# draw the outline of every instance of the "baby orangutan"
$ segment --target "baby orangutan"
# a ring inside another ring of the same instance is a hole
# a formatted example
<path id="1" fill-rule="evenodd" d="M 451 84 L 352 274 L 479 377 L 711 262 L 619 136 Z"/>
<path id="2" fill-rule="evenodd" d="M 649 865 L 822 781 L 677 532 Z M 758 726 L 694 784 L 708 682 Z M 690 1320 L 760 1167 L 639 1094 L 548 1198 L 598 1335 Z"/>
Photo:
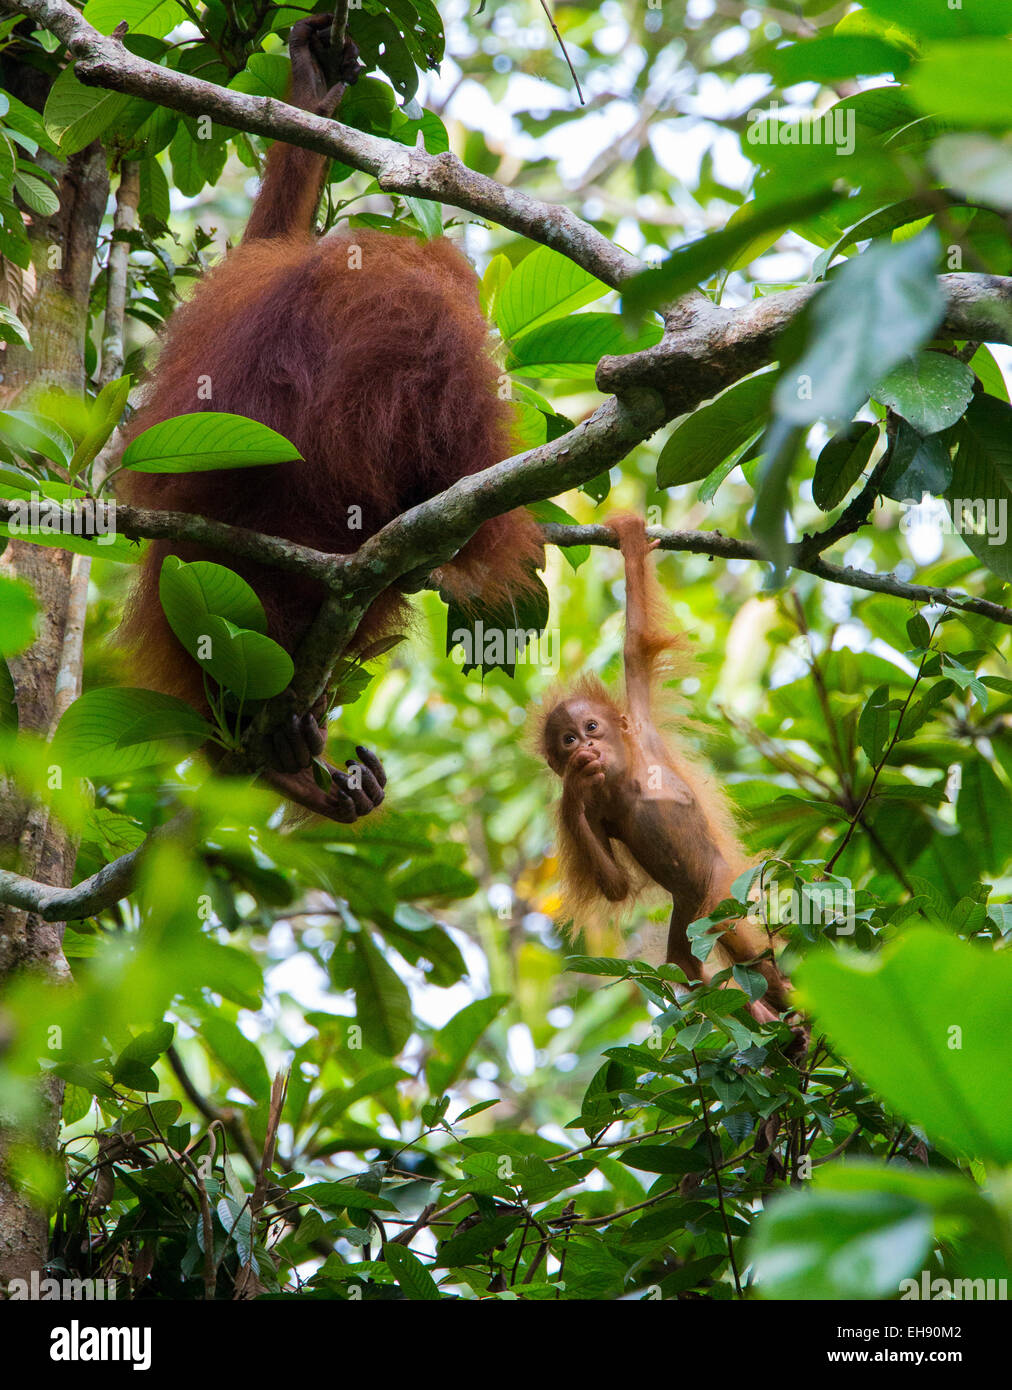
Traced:
<path id="1" fill-rule="evenodd" d="M 649 542 L 641 519 L 623 515 L 609 521 L 619 538 L 626 569 L 625 706 L 620 705 L 596 678 L 585 677 L 543 717 L 539 750 L 564 783 L 559 811 L 559 854 L 568 907 L 577 920 L 603 898 L 616 905 L 635 896 L 637 869 L 670 893 L 673 900 L 666 955 L 691 981 L 709 978 L 690 948 L 686 927 L 729 896 L 731 884 L 747 865 L 721 794 L 706 785 L 685 754 L 656 728 L 652 713 L 652 694 L 672 653 L 682 646 L 682 639 L 665 630 L 659 616 L 660 595 L 646 558 L 657 542 Z M 734 963 L 752 962 L 768 982 L 767 994 L 749 1007 L 757 1021 L 770 1021 L 789 1007 L 786 981 L 766 952 L 768 943 L 743 919 L 726 924 L 718 944 Z"/>

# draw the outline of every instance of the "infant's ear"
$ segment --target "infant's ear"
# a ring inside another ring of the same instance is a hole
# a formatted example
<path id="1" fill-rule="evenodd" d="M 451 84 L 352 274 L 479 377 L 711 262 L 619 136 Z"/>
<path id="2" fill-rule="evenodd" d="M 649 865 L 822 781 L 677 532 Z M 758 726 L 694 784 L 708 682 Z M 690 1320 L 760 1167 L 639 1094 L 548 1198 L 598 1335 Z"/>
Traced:
<path id="1" fill-rule="evenodd" d="M 624 733 L 628 733 L 630 728 L 628 717 L 623 713 L 619 718 L 619 724 L 621 729 Z"/>

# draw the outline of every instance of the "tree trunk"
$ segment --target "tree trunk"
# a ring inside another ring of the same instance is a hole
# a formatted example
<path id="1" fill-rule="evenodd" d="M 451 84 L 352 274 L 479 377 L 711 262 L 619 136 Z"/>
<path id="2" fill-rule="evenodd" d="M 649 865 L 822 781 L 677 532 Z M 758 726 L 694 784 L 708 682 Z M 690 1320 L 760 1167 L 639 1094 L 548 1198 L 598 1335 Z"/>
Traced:
<path id="1" fill-rule="evenodd" d="M 58 175 L 60 209 L 51 219 L 33 216 L 30 231 L 35 286 L 28 317 L 33 350 L 9 346 L 1 358 L 0 403 L 27 397 L 42 384 L 79 394 L 84 390 L 89 293 L 99 230 L 109 192 L 104 150 L 97 142 L 62 163 L 40 152 L 37 160 Z M 39 638 L 29 650 L 10 662 L 17 692 L 20 728 L 48 737 L 68 699 L 79 693 L 83 612 L 88 576 L 88 562 L 60 550 L 11 540 L 0 560 L 0 572 L 29 582 L 35 593 L 40 613 Z M 27 805 L 8 785 L 0 785 L 0 862 L 52 885 L 70 885 L 77 848 L 41 807 Z M 7 1182 L 2 1163 L 11 1135 L 0 1132 L 0 1297 L 11 1278 L 27 1278 L 47 1260 L 48 1214 L 36 1208 Z M 63 924 L 45 923 L 32 914 L 0 906 L 0 992 L 15 974 L 31 969 L 59 981 L 70 977 L 62 949 Z M 43 107 L 45 95 L 43 75 L 9 60 L 3 64 L 3 86 L 36 109 Z M 35 1138 L 45 1150 L 56 1151 L 63 1084 L 52 1078 L 44 1083 L 40 1126 Z"/>

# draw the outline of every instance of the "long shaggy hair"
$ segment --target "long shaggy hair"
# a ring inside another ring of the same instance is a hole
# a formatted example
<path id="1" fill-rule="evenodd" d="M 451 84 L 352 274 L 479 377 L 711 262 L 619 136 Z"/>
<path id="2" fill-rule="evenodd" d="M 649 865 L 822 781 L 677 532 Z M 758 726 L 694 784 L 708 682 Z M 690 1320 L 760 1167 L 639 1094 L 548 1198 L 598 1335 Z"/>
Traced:
<path id="1" fill-rule="evenodd" d="M 137 505 L 196 513 L 337 554 L 349 554 L 395 516 L 512 453 L 512 407 L 497 395 L 498 372 L 488 353 L 488 328 L 478 306 L 476 277 L 467 260 L 449 243 L 357 230 L 317 240 L 303 234 L 248 240 L 207 276 L 170 322 L 143 405 L 132 421 L 129 437 L 177 414 L 208 410 L 248 415 L 288 437 L 303 458 L 273 466 L 183 474 L 123 473 L 117 490 L 123 500 Z M 290 574 L 184 543 L 155 542 L 149 547 L 123 629 L 145 683 L 202 703 L 201 672 L 180 647 L 164 619 L 157 595 L 159 570 L 166 555 L 215 560 L 244 575 L 265 604 L 270 636 L 294 650 L 324 596 L 319 586 Z M 461 600 L 499 601 L 531 585 L 534 565 L 544 563 L 540 532 L 529 512 L 517 511 L 484 524 L 440 577 L 442 587 Z M 404 625 L 407 609 L 402 596 L 388 590 L 373 605 L 356 635 L 353 651 Z"/>
<path id="2" fill-rule="evenodd" d="M 686 635 L 667 626 L 663 597 L 647 557 L 641 520 L 620 515 L 607 521 L 623 538 L 629 564 L 641 564 L 646 583 L 646 630 L 638 640 L 648 659 L 653 720 L 663 739 L 666 765 L 686 783 L 698 803 L 709 837 L 730 868 L 745 867 L 749 860 L 739 841 L 731 809 L 722 790 L 701 758 L 688 749 L 678 731 L 692 724 L 675 710 L 677 699 L 668 682 L 691 673 L 694 664 Z M 629 885 L 625 897 L 617 901 L 606 899 L 587 870 L 585 857 L 561 815 L 561 798 L 556 807 L 557 849 L 563 922 L 571 918 L 570 938 L 582 930 L 590 950 L 613 955 L 637 903 L 649 908 L 665 900 L 666 895 L 641 868 L 621 841 L 611 841 L 612 852 Z M 596 675 L 584 673 L 568 684 L 557 684 L 548 691 L 535 716 L 531 751 L 547 762 L 550 754 L 549 728 L 552 715 L 559 705 L 578 698 L 603 706 L 623 732 L 629 765 L 633 765 L 635 749 L 626 696 L 613 694 Z"/>

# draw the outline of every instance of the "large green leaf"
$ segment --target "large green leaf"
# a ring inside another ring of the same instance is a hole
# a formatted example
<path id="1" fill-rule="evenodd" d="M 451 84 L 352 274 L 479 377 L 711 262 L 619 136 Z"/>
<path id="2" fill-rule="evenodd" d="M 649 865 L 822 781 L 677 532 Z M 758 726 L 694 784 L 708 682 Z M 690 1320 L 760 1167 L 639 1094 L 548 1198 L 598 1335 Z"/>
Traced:
<path id="1" fill-rule="evenodd" d="M 784 338 L 789 351 L 773 398 L 778 413 L 785 421 L 807 425 L 821 418 L 850 419 L 876 385 L 893 368 L 921 346 L 941 321 L 945 299 L 935 277 L 940 243 L 930 229 L 907 241 L 875 243 L 842 266 L 830 283 L 815 295 Z"/>
<path id="2" fill-rule="evenodd" d="M 871 76 L 881 73 L 899 74 L 905 71 L 910 62 L 910 53 L 872 34 L 830 34 L 802 42 L 795 42 L 774 50 L 770 58 L 771 73 L 779 86 L 785 87 L 808 81 L 831 82 L 850 77 Z"/>
<path id="3" fill-rule="evenodd" d="M 941 117 L 961 125 L 1007 128 L 1008 122 L 1008 94 L 1012 86 L 1012 47 L 1005 37 L 983 37 L 926 44 L 920 60 L 909 76 L 908 87 L 913 100 L 927 114 Z"/>
<path id="4" fill-rule="evenodd" d="M 758 1285 L 764 1297 L 801 1300 L 858 1299 L 885 1299 L 898 1293 L 900 1280 L 921 1268 L 933 1244 L 931 1211 L 909 1196 L 887 1192 L 837 1192 L 816 1190 L 790 1193 L 773 1202 L 759 1225 L 754 1247 Z"/>
<path id="5" fill-rule="evenodd" d="M 976 34 L 1004 36 L 1009 33 L 1009 11 L 1008 0 L 974 0 L 969 4 L 920 4 L 905 0 L 864 0 L 864 9 L 913 33 L 927 37 L 945 37 L 951 35 L 971 35 Z"/>
<path id="6" fill-rule="evenodd" d="M 185 17 L 183 10 L 174 0 L 87 0 L 82 16 L 102 34 L 109 35 L 121 21 L 127 21 L 131 35 L 142 34 L 162 38 L 183 21 Z"/>
<path id="7" fill-rule="evenodd" d="M 635 337 L 629 337 L 620 316 L 593 312 L 551 320 L 513 340 L 506 365 L 509 370 L 525 376 L 579 380 L 592 378 L 601 356 L 624 354 L 639 351 L 660 341 L 663 329 L 657 324 L 646 325 Z"/>
<path id="8" fill-rule="evenodd" d="M 500 994 L 477 1000 L 464 1007 L 438 1031 L 433 1040 L 432 1049 L 427 1067 L 427 1075 L 430 1091 L 437 1096 L 443 1093 L 459 1076 L 475 1043 L 509 1001 L 509 995 Z"/>
<path id="9" fill-rule="evenodd" d="M 72 64 L 68 64 L 59 74 L 50 89 L 43 115 L 44 124 L 49 135 L 58 143 L 62 155 L 70 155 L 82 149 L 95 139 L 124 112 L 132 99 L 128 96 L 97 87 L 88 87 L 77 81 Z"/>
<path id="10" fill-rule="evenodd" d="M 294 674 L 294 662 L 285 649 L 262 633 L 239 627 L 219 616 L 207 615 L 202 636 L 197 646 L 196 658 L 204 670 L 219 684 L 234 694 L 242 701 L 268 699 L 280 693 L 289 685 Z"/>
<path id="11" fill-rule="evenodd" d="M 264 609 L 254 590 L 238 575 L 226 567 L 206 561 L 186 562 L 171 554 L 164 560 L 159 578 L 159 598 L 170 625 L 184 647 L 196 658 L 200 639 L 206 632 L 207 618 L 214 616 L 226 619 L 237 627 L 266 634 L 267 624 Z"/>
<path id="12" fill-rule="evenodd" d="M 924 351 L 906 359 L 891 370 L 874 389 L 874 398 L 894 410 L 905 419 L 922 435 L 936 433 L 952 425 L 962 416 L 973 396 L 974 374 L 970 367 L 957 359 L 938 352 Z"/>
<path id="13" fill-rule="evenodd" d="M 726 227 L 679 248 L 658 268 L 642 272 L 623 284 L 623 314 L 640 316 L 647 310 L 677 299 L 708 279 L 718 270 L 734 263 L 739 264 L 742 251 L 754 242 L 764 247 L 768 244 L 765 233 L 784 229 L 833 203 L 837 195 L 830 190 L 822 188 L 797 197 L 781 199 L 764 206 L 753 205 L 734 214 Z"/>
<path id="14" fill-rule="evenodd" d="M 806 958 L 795 978 L 804 1003 L 856 1071 L 896 1112 L 960 1155 L 1002 1164 L 1012 1163 L 1012 1071 L 1001 1063 L 1000 1050 L 1009 1027 L 1009 1000 L 1012 996 L 1012 954 L 961 941 L 929 928 L 914 929 L 874 957 L 823 951 Z"/>
<path id="15" fill-rule="evenodd" d="M 565 316 L 606 294 L 608 287 L 566 257 L 548 247 L 540 246 L 530 253 L 508 274 L 508 266 L 501 269 L 499 279 L 505 281 L 495 299 L 496 322 L 504 339 L 512 339 L 550 320 Z"/>
<path id="16" fill-rule="evenodd" d="M 877 424 L 856 420 L 833 436 L 823 448 L 818 458 L 812 484 L 813 499 L 823 511 L 830 511 L 840 504 L 860 477 L 878 440 L 879 430 Z"/>
<path id="17" fill-rule="evenodd" d="M 396 1278 L 407 1299 L 419 1301 L 442 1301 L 439 1289 L 432 1277 L 416 1255 L 404 1246 L 389 1242 L 383 1246 L 383 1256 Z"/>
<path id="18" fill-rule="evenodd" d="M 31 411 L 12 410 L 0 412 L 0 441 L 14 452 L 25 457 L 36 453 L 65 468 L 74 454 L 74 443 L 62 426 L 48 417 Z"/>
<path id="19" fill-rule="evenodd" d="M 107 687 L 87 692 L 70 706 L 61 720 L 54 743 L 54 750 L 74 776 L 116 776 L 144 767 L 175 761 L 186 751 L 192 751 L 204 743 L 213 730 L 188 704 L 174 697 L 143 689 Z M 142 741 L 131 742 L 131 732 L 137 726 L 146 730 Z"/>
<path id="20" fill-rule="evenodd" d="M 414 1025 L 410 996 L 403 982 L 372 942 L 366 932 L 358 932 L 353 939 L 356 962 L 355 976 L 356 1016 L 367 1045 L 382 1056 L 394 1056 L 402 1050 L 412 1033 Z"/>
<path id="21" fill-rule="evenodd" d="M 227 468 L 260 466 L 298 460 L 301 456 L 292 444 L 270 428 L 243 416 L 228 413 L 196 412 L 177 416 L 150 427 L 130 442 L 122 457 L 122 466 L 141 472 L 193 472 Z"/>
<path id="22" fill-rule="evenodd" d="M 977 394 L 956 428 L 957 444 L 950 483 L 946 495 L 952 504 L 954 517 L 961 538 L 969 550 L 995 574 L 1006 581 L 1012 580 L 1012 543 L 1007 520 L 1012 511 L 1012 406 L 987 394 Z M 963 499 L 972 502 L 975 512 L 984 506 L 984 528 L 977 532 L 963 515 Z"/>
<path id="23" fill-rule="evenodd" d="M 705 478 L 715 469 L 746 448 L 760 428 L 765 424 L 776 377 L 774 372 L 765 372 L 737 382 L 677 424 L 662 449 L 657 466 L 657 486 L 664 488 L 675 486 Z"/>

